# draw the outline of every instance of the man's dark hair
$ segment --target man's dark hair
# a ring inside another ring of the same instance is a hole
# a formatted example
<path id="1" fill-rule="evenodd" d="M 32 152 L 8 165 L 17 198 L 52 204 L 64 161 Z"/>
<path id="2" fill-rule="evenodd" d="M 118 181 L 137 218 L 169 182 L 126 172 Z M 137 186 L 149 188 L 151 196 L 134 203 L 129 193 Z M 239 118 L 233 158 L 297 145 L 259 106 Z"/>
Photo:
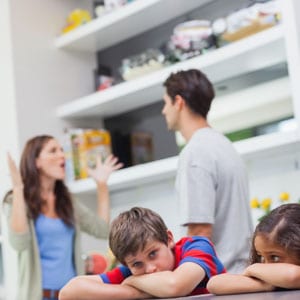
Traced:
<path id="1" fill-rule="evenodd" d="M 185 71 L 180 71 L 176 73 L 172 73 L 166 80 L 163 84 L 166 88 L 167 93 L 171 98 L 173 102 L 176 95 L 179 95 L 184 99 L 190 110 L 197 114 L 201 115 L 202 117 L 206 118 L 211 105 L 211 103 L 215 95 L 213 86 L 205 74 L 200 71 L 196 69 L 192 69 Z"/>

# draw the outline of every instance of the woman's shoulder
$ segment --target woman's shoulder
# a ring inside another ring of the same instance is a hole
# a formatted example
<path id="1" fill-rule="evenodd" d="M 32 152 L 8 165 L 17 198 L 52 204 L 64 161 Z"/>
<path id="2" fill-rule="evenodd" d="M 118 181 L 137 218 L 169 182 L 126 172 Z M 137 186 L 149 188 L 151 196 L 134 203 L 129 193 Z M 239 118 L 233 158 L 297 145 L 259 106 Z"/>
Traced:
<path id="1" fill-rule="evenodd" d="M 12 190 L 11 190 L 7 192 L 3 198 L 3 204 L 12 204 L 13 199 L 13 195 Z"/>
<path id="2" fill-rule="evenodd" d="M 7 216 L 9 216 L 11 211 L 13 199 L 13 195 L 12 191 L 8 191 L 3 198 L 2 206 L 4 214 Z"/>

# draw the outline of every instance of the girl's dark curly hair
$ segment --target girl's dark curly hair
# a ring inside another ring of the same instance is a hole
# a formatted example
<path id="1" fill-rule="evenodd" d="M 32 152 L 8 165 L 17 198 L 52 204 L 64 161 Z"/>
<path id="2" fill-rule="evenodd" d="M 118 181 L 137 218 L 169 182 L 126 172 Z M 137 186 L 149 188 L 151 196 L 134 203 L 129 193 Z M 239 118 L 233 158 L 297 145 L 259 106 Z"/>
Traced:
<path id="1" fill-rule="evenodd" d="M 261 221 L 257 226 L 254 233 L 252 241 L 252 248 L 250 254 L 250 264 L 260 262 L 260 259 L 257 253 L 254 245 L 254 241 L 257 235 L 261 235 L 273 243 L 286 249 L 287 253 L 290 253 L 298 257 L 299 263 L 300 266 L 300 204 L 295 203 L 291 203 L 282 205 L 273 210 L 261 220 Z"/>

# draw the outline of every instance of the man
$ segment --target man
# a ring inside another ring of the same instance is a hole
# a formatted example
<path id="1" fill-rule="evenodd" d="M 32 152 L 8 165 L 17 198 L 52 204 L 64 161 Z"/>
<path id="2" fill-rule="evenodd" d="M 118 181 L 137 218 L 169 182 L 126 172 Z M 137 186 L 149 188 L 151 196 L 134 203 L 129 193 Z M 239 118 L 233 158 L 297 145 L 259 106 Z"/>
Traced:
<path id="1" fill-rule="evenodd" d="M 210 238 L 215 245 L 217 253 L 228 271 L 232 273 L 237 273 L 243 270 L 247 262 L 252 231 L 252 224 L 249 203 L 247 174 L 241 159 L 230 142 L 226 137 L 210 127 L 207 121 L 207 117 L 214 94 L 213 86 L 206 76 L 200 70 L 193 69 L 185 71 L 181 71 L 170 75 L 164 83 L 166 90 L 164 97 L 164 106 L 162 112 L 165 118 L 169 130 L 179 131 L 187 142 L 179 157 L 179 163 L 176 180 L 176 188 L 179 199 L 182 221 L 182 225 L 187 226 L 188 235 L 198 235 Z"/>

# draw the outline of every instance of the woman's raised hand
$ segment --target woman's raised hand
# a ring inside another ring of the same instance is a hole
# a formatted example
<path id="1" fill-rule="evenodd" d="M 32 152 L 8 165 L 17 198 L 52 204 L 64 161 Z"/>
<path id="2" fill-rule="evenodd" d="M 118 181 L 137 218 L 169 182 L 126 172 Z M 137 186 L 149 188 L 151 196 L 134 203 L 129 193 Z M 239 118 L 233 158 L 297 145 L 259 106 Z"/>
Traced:
<path id="1" fill-rule="evenodd" d="M 96 166 L 94 169 L 89 168 L 88 171 L 89 175 L 98 183 L 107 182 L 110 175 L 113 171 L 120 169 L 123 165 L 123 163 L 118 162 L 118 158 L 114 156 L 111 153 L 102 163 L 101 157 L 99 156 L 97 157 Z"/>
<path id="2" fill-rule="evenodd" d="M 10 174 L 13 188 L 23 188 L 23 183 L 21 175 L 17 167 L 15 162 L 9 153 L 7 153 L 7 157 Z"/>

